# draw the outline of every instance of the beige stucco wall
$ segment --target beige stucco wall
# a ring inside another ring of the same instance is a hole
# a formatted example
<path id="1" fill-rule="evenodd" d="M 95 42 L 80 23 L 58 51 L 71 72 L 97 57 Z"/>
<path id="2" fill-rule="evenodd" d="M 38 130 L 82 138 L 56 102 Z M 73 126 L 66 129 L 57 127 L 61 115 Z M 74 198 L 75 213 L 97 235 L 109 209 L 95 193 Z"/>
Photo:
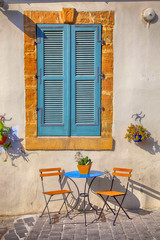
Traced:
<path id="1" fill-rule="evenodd" d="M 24 45 L 23 22 L 23 11 L 30 10 L 61 11 L 62 7 L 74 8 L 78 11 L 104 11 L 110 10 L 114 11 L 115 20 L 113 42 L 114 40 L 114 83 L 113 106 L 113 131 L 114 147 L 113 151 L 81 151 L 84 155 L 88 155 L 93 161 L 92 169 L 105 171 L 105 175 L 97 183 L 104 185 L 105 180 L 109 180 L 109 174 L 114 166 L 130 168 L 133 168 L 132 183 L 129 189 L 130 193 L 126 206 L 133 208 L 149 208 L 160 207 L 160 183 L 159 178 L 160 160 L 160 148 L 159 144 L 160 132 L 158 125 L 160 118 L 160 113 L 159 109 L 160 101 L 159 93 L 160 85 L 160 70 L 159 66 L 160 58 L 160 3 L 157 1 L 140 1 L 132 2 L 128 1 L 92 2 L 52 2 L 36 1 L 40 3 L 33 3 L 29 0 L 18 4 L 17 1 L 8 1 L 9 9 L 0 11 L 0 110 L 0 114 L 6 113 L 7 118 L 13 118 L 6 124 L 15 128 L 23 146 L 24 145 L 25 131 L 25 95 L 24 72 Z M 7 214 L 20 214 L 38 212 L 42 210 L 44 204 L 41 192 L 41 184 L 38 173 L 38 168 L 61 166 L 65 171 L 76 170 L 76 164 L 74 160 L 75 151 L 27 151 L 28 155 L 28 161 L 16 153 L 12 157 L 13 161 L 3 162 L 2 158 L 4 153 L 0 155 L 0 215 Z M 152 133 L 152 138 L 138 145 L 128 142 L 124 137 L 126 129 L 130 122 L 134 120 L 130 117 L 135 113 L 140 113 L 141 111 L 146 115 L 142 120 L 142 124 Z M 155 10 L 157 17 L 153 24 L 148 28 L 141 18 L 141 11 L 150 6 Z M 96 197 L 93 202 L 98 200 Z"/>

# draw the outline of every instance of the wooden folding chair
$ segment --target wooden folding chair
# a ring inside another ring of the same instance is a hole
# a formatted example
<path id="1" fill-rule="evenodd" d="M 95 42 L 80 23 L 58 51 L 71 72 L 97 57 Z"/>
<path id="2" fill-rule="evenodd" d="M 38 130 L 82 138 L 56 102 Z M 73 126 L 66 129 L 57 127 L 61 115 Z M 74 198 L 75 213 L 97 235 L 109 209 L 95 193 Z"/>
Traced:
<path id="1" fill-rule="evenodd" d="M 42 187 L 43 192 L 46 204 L 46 205 L 40 217 L 42 217 L 46 209 L 47 209 L 50 221 L 51 224 L 51 216 L 50 214 L 48 205 L 50 201 L 55 201 L 50 199 L 56 195 L 61 195 L 64 197 L 61 199 L 57 199 L 59 200 L 63 200 L 63 204 L 58 212 L 59 214 L 61 210 L 61 208 L 62 210 L 64 203 L 67 211 L 67 217 L 68 215 L 69 214 L 66 201 L 70 193 L 73 191 L 67 190 L 62 189 L 61 182 L 61 174 L 62 176 L 61 168 L 49 168 L 45 169 L 39 169 L 41 179 Z M 46 177 L 50 177 L 52 176 L 59 176 L 60 190 L 45 191 L 45 186 L 43 178 Z M 49 196 L 48 201 L 46 196 Z M 67 196 L 65 195 L 66 193 L 67 195 Z"/>
<path id="2" fill-rule="evenodd" d="M 120 168 L 113 168 L 113 172 L 112 174 L 113 176 L 111 184 L 111 187 L 109 191 L 98 191 L 94 192 L 96 193 L 103 199 L 104 203 L 103 207 L 102 207 L 101 211 L 97 220 L 99 220 L 99 219 L 101 216 L 105 206 L 109 206 L 108 207 L 112 212 L 115 216 L 116 215 L 114 221 L 113 220 L 113 225 L 115 225 L 116 220 L 118 216 L 120 209 L 124 210 L 123 211 L 129 219 L 131 219 L 126 212 L 122 206 L 123 203 L 128 190 L 129 182 L 129 180 L 131 176 L 132 169 Z M 128 178 L 127 180 L 126 187 L 124 192 L 115 191 L 113 190 L 115 181 L 115 177 L 124 177 Z M 113 197 L 117 203 L 119 207 L 117 213 L 115 213 L 108 203 L 108 201 L 107 203 L 109 197 Z M 119 196 L 123 196 L 121 201 L 116 199 L 118 198 Z M 105 199 L 104 195 L 108 197 Z"/>

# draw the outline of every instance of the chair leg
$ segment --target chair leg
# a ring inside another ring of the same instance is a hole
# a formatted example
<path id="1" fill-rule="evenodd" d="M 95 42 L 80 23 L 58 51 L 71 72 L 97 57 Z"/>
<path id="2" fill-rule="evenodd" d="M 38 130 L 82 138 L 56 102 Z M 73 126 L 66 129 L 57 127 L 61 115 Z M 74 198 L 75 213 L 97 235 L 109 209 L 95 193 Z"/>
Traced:
<path id="1" fill-rule="evenodd" d="M 69 212 L 67 206 L 66 201 L 70 193 L 69 192 L 66 198 L 65 194 L 63 194 L 63 198 L 64 200 L 58 212 L 60 214 L 61 211 L 64 205 L 65 205 L 67 212 L 66 216 L 69 217 Z"/>
<path id="2" fill-rule="evenodd" d="M 52 195 L 49 197 L 48 202 L 44 193 L 45 202 L 46 200 L 46 205 L 40 217 L 42 217 L 47 207 L 48 215 L 49 215 L 50 223 L 51 225 L 51 218 L 48 205 L 51 199 Z"/>
<path id="3" fill-rule="evenodd" d="M 114 215 L 115 215 L 115 213 L 112 208 L 111 208 L 107 202 L 107 201 L 109 197 L 109 196 L 105 199 L 101 194 L 97 194 L 103 199 L 104 203 L 104 204 L 99 215 L 98 219 L 96 220 L 99 220 L 101 216 L 105 206 L 106 204 L 110 210 L 111 210 Z"/>
<path id="4" fill-rule="evenodd" d="M 64 205 L 65 201 L 66 200 L 64 200 L 58 212 L 60 214 L 61 211 Z"/>
<path id="5" fill-rule="evenodd" d="M 116 216 L 114 220 L 113 225 L 115 225 L 116 220 L 120 211 L 121 208 L 123 211 L 129 219 L 131 219 L 127 213 L 122 206 L 124 199 L 126 195 L 125 194 L 120 204 L 119 202 L 116 198 L 115 196 L 114 199 L 115 199 L 119 206 L 119 208 L 117 212 Z"/>
<path id="6" fill-rule="evenodd" d="M 65 195 L 64 203 L 66 208 L 67 214 L 66 216 L 69 216 L 69 213 L 66 201 L 67 201 L 67 199 L 70 193 L 68 193 L 67 198 Z"/>

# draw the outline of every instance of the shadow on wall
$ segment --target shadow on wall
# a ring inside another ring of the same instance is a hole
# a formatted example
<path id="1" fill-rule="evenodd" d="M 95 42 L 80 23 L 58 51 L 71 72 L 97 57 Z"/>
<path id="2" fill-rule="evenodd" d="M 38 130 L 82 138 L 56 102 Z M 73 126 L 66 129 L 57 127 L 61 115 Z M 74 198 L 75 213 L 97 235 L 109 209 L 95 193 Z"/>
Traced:
<path id="1" fill-rule="evenodd" d="M 103 178 L 99 178 L 95 180 L 95 182 L 91 187 L 91 192 L 100 191 L 109 190 L 111 185 L 112 180 L 112 176 L 107 170 L 105 171 L 104 172 L 104 176 Z M 128 189 L 127 195 L 123 203 L 123 207 L 129 209 L 139 209 L 140 207 L 140 202 L 138 198 Z M 121 182 L 120 178 L 115 177 L 113 188 L 113 190 L 121 192 L 125 192 L 126 186 L 126 185 L 123 181 L 123 185 Z M 108 201 L 110 203 L 114 205 L 115 207 L 118 206 L 116 202 L 115 202 L 113 198 L 109 198 Z M 121 197 L 119 197 L 120 202 L 121 201 Z"/>
<path id="2" fill-rule="evenodd" d="M 158 141 L 155 141 L 154 138 L 150 137 L 152 138 L 147 139 L 147 140 L 142 142 L 136 143 L 137 146 L 153 155 L 154 155 L 160 152 L 160 144 L 159 146 Z"/>
<path id="3" fill-rule="evenodd" d="M 1 127 L 1 135 L 4 136 L 6 135 L 7 136 L 7 140 L 6 138 L 4 143 L 2 140 L 0 147 L 0 154 L 1 160 L 2 158 L 5 163 L 8 159 L 8 157 L 9 157 L 12 163 L 12 166 L 16 166 L 14 162 L 14 161 L 20 157 L 21 157 L 26 161 L 28 162 L 29 160 L 28 158 L 29 154 L 25 152 L 25 150 L 21 142 L 23 141 L 23 139 L 18 137 L 18 127 L 7 127 L 5 124 L 6 121 L 11 121 L 12 119 L 13 118 L 8 119 L 4 116 L 6 116 L 6 114 L 3 115 L 0 115 Z"/>
<path id="4" fill-rule="evenodd" d="M 99 201 L 100 197 L 96 194 L 93 192 L 98 191 L 96 190 L 101 191 L 110 189 L 111 184 L 112 180 L 112 175 L 107 171 L 105 171 L 103 177 L 97 177 L 93 182 L 90 189 L 89 194 L 89 198 L 90 202 L 94 209 L 100 209 L 100 206 L 95 205 L 94 202 L 97 197 Z M 71 208 L 75 208 L 79 210 L 83 208 L 84 204 L 84 199 L 82 198 L 81 197 L 78 202 L 78 198 L 78 192 L 75 184 L 69 179 L 64 176 L 63 175 L 62 182 L 62 187 L 68 188 L 68 189 L 73 191 L 68 200 L 68 204 Z M 123 204 L 124 208 L 133 209 L 139 209 L 140 205 L 140 203 L 137 197 L 132 192 L 128 190 L 128 193 Z M 114 190 L 120 191 L 123 192 L 125 191 L 125 186 L 121 184 L 120 180 L 117 178 L 115 178 L 115 186 Z M 109 202 L 117 206 L 117 203 L 111 199 L 110 198 L 108 202 Z M 87 201 L 86 203 L 86 208 L 87 210 L 91 210 L 91 208 Z M 88 183 L 89 185 L 92 179 L 91 180 L 90 178 Z M 80 182 L 81 186 L 83 185 L 82 181 Z M 103 206 L 103 203 L 101 199 L 101 201 Z M 76 181 L 75 178 L 74 181 Z"/>
<path id="5" fill-rule="evenodd" d="M 5 11 L 0 8 L 0 12 L 1 12 L 7 17 L 9 21 L 13 23 L 16 27 L 26 34 L 28 36 L 31 38 L 35 39 L 36 36 L 31 32 L 33 31 L 27 31 L 27 30 L 24 32 L 24 27 L 23 22 L 24 24 L 24 19 L 25 17 L 25 22 L 27 22 L 29 26 L 35 26 L 36 28 L 36 23 L 33 22 L 30 18 L 25 15 L 24 15 L 20 12 L 16 10 L 9 10 Z"/>
<path id="6" fill-rule="evenodd" d="M 9 159 L 7 158 L 11 159 L 12 165 L 12 166 L 16 166 L 14 162 L 14 161 L 20 157 L 21 157 L 26 161 L 28 162 L 29 160 L 28 158 L 29 154 L 25 152 L 25 150 L 21 142 L 23 141 L 23 139 L 18 137 L 16 133 L 18 132 L 12 128 L 11 129 L 11 130 L 9 134 L 9 140 L 10 138 L 12 148 L 9 148 L 4 150 L 2 146 L 0 149 L 0 155 L 3 160 L 6 161 Z"/>
<path id="7" fill-rule="evenodd" d="M 130 179 L 129 189 L 126 197 L 123 204 L 123 207 L 127 209 L 132 212 L 132 211 L 136 210 L 140 211 L 139 213 L 143 215 L 148 214 L 151 212 L 140 209 L 140 202 L 138 198 L 133 194 L 134 190 L 139 191 L 155 199 L 160 200 L 160 192 L 142 184 Z M 90 189 L 89 196 L 90 202 L 94 209 L 100 210 L 103 204 L 103 202 L 101 199 L 102 205 L 98 206 L 94 203 L 96 198 L 102 199 L 100 197 L 93 192 L 97 191 L 109 190 L 111 185 L 112 177 L 112 175 L 107 171 L 105 171 L 103 177 L 97 177 L 94 181 Z M 62 182 L 62 186 L 66 188 L 67 187 L 68 189 L 73 191 L 73 192 L 68 200 L 68 204 L 70 208 L 75 208 L 79 210 L 83 208 L 84 204 L 84 199 L 80 198 L 78 202 L 78 192 L 76 187 L 74 183 L 69 179 L 68 179 L 64 176 L 63 175 Z M 118 178 L 115 178 L 115 186 L 114 190 L 121 191 L 119 192 L 123 192 L 125 191 L 125 187 Z M 117 203 L 112 198 L 108 198 L 108 202 L 114 205 L 114 209 L 115 208 L 117 207 Z M 86 208 L 87 210 L 91 210 L 91 208 L 87 201 L 86 203 Z M 84 184 L 81 180 L 80 185 Z M 91 181 L 90 179 L 88 185 Z"/>
<path id="8" fill-rule="evenodd" d="M 160 192 L 149 187 L 145 185 L 140 183 L 133 180 L 130 180 L 131 184 L 130 186 L 132 190 L 132 194 L 134 190 L 141 192 L 155 199 L 160 200 Z"/>

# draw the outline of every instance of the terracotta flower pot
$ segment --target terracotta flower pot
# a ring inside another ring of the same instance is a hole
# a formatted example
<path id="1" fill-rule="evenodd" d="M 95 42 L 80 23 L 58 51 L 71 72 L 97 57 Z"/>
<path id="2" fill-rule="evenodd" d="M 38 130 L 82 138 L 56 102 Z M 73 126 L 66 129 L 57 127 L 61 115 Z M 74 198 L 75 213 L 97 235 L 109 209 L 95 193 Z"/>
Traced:
<path id="1" fill-rule="evenodd" d="M 0 145 L 3 145 L 5 142 L 7 138 L 7 137 L 3 135 L 3 139 L 4 140 L 0 141 Z"/>
<path id="2" fill-rule="evenodd" d="M 85 165 L 77 165 L 78 169 L 80 174 L 89 174 L 92 163 L 91 164 Z"/>

